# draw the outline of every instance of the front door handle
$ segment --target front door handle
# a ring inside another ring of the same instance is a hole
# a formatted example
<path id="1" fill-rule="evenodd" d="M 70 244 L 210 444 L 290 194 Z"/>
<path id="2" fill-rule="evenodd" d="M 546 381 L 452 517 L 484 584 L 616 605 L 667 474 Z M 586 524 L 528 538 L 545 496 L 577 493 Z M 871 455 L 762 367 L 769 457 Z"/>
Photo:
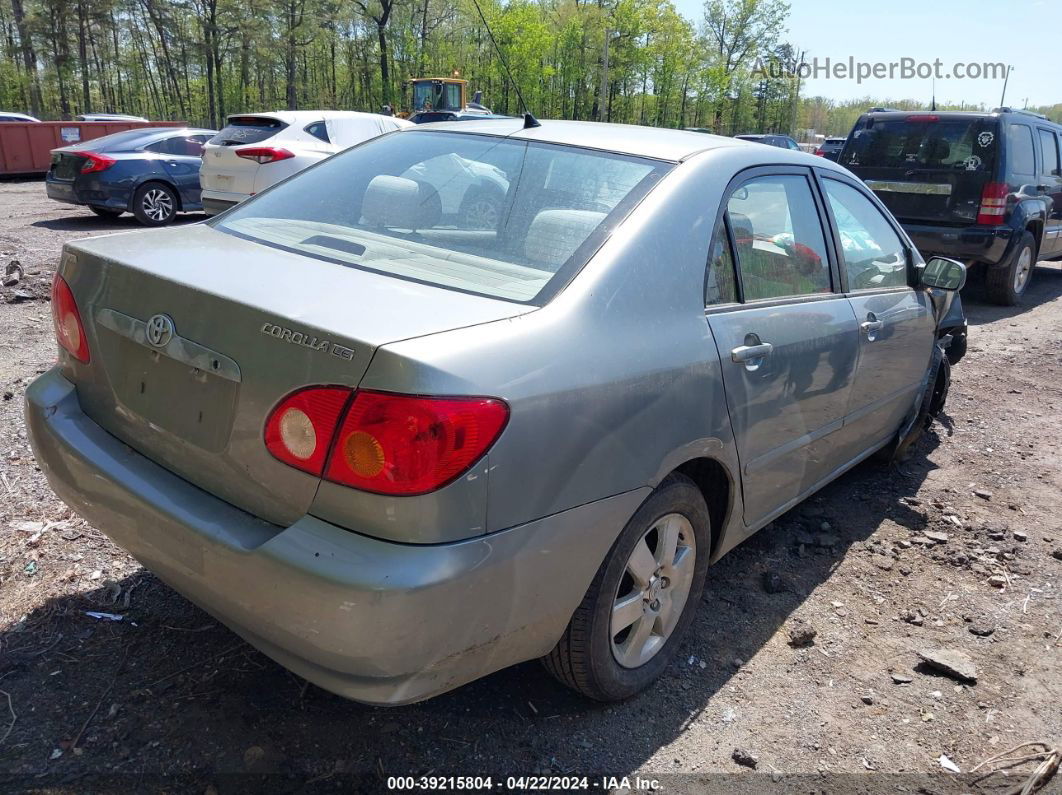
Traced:
<path id="1" fill-rule="evenodd" d="M 773 349 L 773 345 L 769 343 L 759 343 L 757 344 L 740 346 L 732 349 L 731 354 L 732 361 L 736 363 L 744 364 L 749 371 L 755 371 L 760 367 L 771 353 Z"/>
<path id="2" fill-rule="evenodd" d="M 881 330 L 884 326 L 883 321 L 866 321 L 860 324 L 861 330 L 868 335 Z"/>

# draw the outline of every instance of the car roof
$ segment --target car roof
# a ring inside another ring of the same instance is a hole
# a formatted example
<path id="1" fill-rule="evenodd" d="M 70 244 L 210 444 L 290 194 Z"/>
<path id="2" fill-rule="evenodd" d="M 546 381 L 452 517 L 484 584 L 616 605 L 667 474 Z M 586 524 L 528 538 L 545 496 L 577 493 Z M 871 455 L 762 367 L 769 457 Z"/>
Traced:
<path id="1" fill-rule="evenodd" d="M 867 111 L 861 118 L 872 117 L 879 120 L 891 121 L 895 120 L 902 121 L 911 116 L 933 116 L 944 120 L 998 118 L 1052 126 L 1057 128 L 1062 126 L 1057 122 L 1052 121 L 1040 114 L 1018 109 L 1004 108 L 998 108 L 991 111 L 955 111 L 909 110 Z"/>
<path id="2" fill-rule="evenodd" d="M 239 113 L 229 115 L 228 119 L 251 117 L 258 117 L 275 119 L 290 124 L 308 123 L 328 118 L 380 117 L 382 114 L 340 110 L 277 110 L 275 111 Z"/>
<path id="3" fill-rule="evenodd" d="M 525 128 L 522 118 L 467 120 L 456 122 L 436 122 L 429 125 L 417 125 L 402 134 L 452 132 L 506 136 L 517 139 L 583 147 L 648 158 L 678 162 L 704 151 L 726 147 L 746 147 L 754 144 L 734 138 L 676 129 L 582 121 L 541 120 L 538 127 Z M 812 158 L 816 163 L 822 158 Z"/>
<path id="4" fill-rule="evenodd" d="M 19 112 L 11 111 L 0 110 L 0 116 L 11 116 L 26 120 L 35 122 L 39 120 L 32 116 L 24 113 Z"/>

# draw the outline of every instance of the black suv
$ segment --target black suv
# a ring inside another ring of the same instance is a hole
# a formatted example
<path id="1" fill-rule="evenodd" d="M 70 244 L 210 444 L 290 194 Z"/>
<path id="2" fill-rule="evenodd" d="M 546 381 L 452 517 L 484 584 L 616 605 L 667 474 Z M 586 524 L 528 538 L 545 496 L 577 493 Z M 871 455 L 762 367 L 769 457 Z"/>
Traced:
<path id="1" fill-rule="evenodd" d="M 1062 174 L 1059 151 L 1062 127 L 1037 114 L 1001 107 L 991 112 L 867 112 L 858 119 L 837 160 L 864 180 L 896 216 L 925 257 L 940 255 L 958 259 L 983 272 L 987 296 L 995 303 L 1009 306 L 1018 303 L 1029 285 L 1036 261 L 1062 258 Z"/>

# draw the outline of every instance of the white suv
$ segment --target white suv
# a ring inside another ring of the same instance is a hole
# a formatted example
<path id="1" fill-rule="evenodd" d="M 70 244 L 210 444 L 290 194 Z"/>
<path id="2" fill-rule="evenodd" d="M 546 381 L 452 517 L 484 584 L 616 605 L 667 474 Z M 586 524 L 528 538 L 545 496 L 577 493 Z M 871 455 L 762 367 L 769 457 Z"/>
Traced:
<path id="1" fill-rule="evenodd" d="M 394 117 L 349 111 L 319 111 L 279 111 L 267 113 L 233 115 L 228 117 L 226 126 L 205 144 L 200 175 L 203 208 L 208 215 L 217 214 L 289 176 L 337 152 L 377 136 L 412 124 L 408 121 Z"/>

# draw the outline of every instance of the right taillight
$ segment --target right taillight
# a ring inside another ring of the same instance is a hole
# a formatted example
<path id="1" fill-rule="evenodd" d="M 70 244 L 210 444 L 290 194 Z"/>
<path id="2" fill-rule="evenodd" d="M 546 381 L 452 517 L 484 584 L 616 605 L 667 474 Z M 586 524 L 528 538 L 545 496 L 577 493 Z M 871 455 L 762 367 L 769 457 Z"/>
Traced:
<path id="1" fill-rule="evenodd" d="M 61 347 L 79 361 L 87 364 L 90 360 L 89 350 L 78 308 L 69 285 L 63 277 L 57 272 L 54 277 L 52 289 L 52 312 L 56 338 Z"/>
<path id="2" fill-rule="evenodd" d="M 977 225 L 997 225 L 1001 223 L 1006 210 L 1007 198 L 1009 191 L 1007 183 L 989 182 L 983 188 L 977 220 Z"/>
<path id="3" fill-rule="evenodd" d="M 286 149 L 278 147 L 250 147 L 246 148 L 234 150 L 235 154 L 241 158 L 253 160 L 260 164 L 265 164 L 291 158 L 295 156 L 292 152 Z"/>
<path id="4" fill-rule="evenodd" d="M 332 387 L 313 387 L 288 395 L 270 414 L 265 431 L 267 449 L 279 460 L 333 482 L 366 491 L 399 496 L 422 494 L 442 488 L 465 473 L 493 445 L 508 421 L 508 404 L 496 398 L 415 396 Z"/>

